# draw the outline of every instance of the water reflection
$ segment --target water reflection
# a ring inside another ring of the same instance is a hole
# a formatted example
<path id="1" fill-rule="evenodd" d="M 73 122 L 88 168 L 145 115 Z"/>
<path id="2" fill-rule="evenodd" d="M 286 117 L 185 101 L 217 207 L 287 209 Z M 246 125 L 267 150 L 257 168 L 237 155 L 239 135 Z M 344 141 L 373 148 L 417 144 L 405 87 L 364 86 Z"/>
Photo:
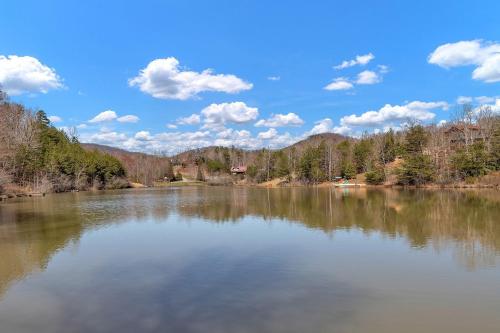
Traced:
<path id="1" fill-rule="evenodd" d="M 419 248 L 430 246 L 437 250 L 443 245 L 448 246 L 451 240 L 456 248 L 457 257 L 468 269 L 495 264 L 496 255 L 500 254 L 500 225 L 498 218 L 500 214 L 500 193 L 493 191 L 474 192 L 470 191 L 374 190 L 361 189 L 348 191 L 339 191 L 319 188 L 313 189 L 296 188 L 286 189 L 255 189 L 237 188 L 218 190 L 200 188 L 196 192 L 188 191 L 187 195 L 196 195 L 196 202 L 178 207 L 180 213 L 190 216 L 202 217 L 215 222 L 235 222 L 247 215 L 261 216 L 266 220 L 276 218 L 300 223 L 310 228 L 318 228 L 329 234 L 340 229 L 360 228 L 365 233 L 379 232 L 391 237 L 405 237 L 412 247 Z"/>
<path id="2" fill-rule="evenodd" d="M 314 188 L 258 189 L 234 187 L 230 188 L 181 188 L 164 191 L 158 190 L 111 192 L 92 194 L 70 194 L 50 196 L 46 198 L 24 200 L 0 204 L 0 295 L 11 280 L 20 279 L 32 270 L 44 269 L 52 254 L 72 243 L 76 243 L 84 231 L 130 220 L 138 221 L 150 219 L 162 221 L 174 212 L 186 216 L 203 218 L 215 223 L 236 222 L 248 215 L 261 217 L 265 220 L 276 219 L 297 223 L 329 233 L 357 227 L 366 233 L 379 232 L 390 237 L 405 237 L 412 247 L 421 248 L 430 246 L 437 251 L 453 242 L 457 259 L 469 269 L 495 264 L 496 257 L 500 252 L 500 202 L 498 192 L 492 191 L 425 191 L 369 190 L 361 189 L 348 191 Z"/>
<path id="3" fill-rule="evenodd" d="M 342 191 L 323 188 L 287 188 L 281 189 L 195 187 L 68 194 L 8 202 L 0 206 L 0 332 L 65 332 L 69 326 L 76 332 L 284 332 L 375 331 L 385 332 L 418 331 L 419 318 L 438 313 L 434 318 L 426 317 L 427 328 L 445 327 L 448 332 L 455 322 L 443 316 L 443 308 L 456 303 L 453 315 L 461 314 L 464 319 L 455 331 L 465 331 L 482 323 L 496 332 L 499 288 L 491 288 L 499 281 L 497 263 L 500 252 L 500 195 L 496 192 L 366 190 Z M 468 282 L 468 295 L 460 286 Z M 451 252 L 453 260 L 442 254 Z M 445 276 L 445 283 L 438 282 Z"/>

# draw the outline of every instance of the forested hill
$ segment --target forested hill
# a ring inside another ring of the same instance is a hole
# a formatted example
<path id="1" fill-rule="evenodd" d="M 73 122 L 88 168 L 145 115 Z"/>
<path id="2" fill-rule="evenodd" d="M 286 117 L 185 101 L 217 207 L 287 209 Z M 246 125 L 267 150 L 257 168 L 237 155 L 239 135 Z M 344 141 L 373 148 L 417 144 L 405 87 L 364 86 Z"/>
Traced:
<path id="1" fill-rule="evenodd" d="M 0 90 L 0 192 L 18 193 L 27 192 L 60 192 L 64 191 L 110 188 L 120 188 L 129 186 L 124 168 L 120 161 L 109 154 L 96 150 L 88 151 L 81 146 L 76 137 L 70 135 L 52 126 L 44 111 L 33 111 L 20 104 L 10 102 Z"/>
<path id="2" fill-rule="evenodd" d="M 133 152 L 109 146 L 89 143 L 82 143 L 82 146 L 89 151 L 99 151 L 110 155 L 119 160 L 125 169 L 129 180 L 135 183 L 138 183 L 146 185 L 152 185 L 155 181 L 167 179 L 168 180 L 175 180 L 174 170 L 169 157 L 148 154 L 139 152 Z"/>

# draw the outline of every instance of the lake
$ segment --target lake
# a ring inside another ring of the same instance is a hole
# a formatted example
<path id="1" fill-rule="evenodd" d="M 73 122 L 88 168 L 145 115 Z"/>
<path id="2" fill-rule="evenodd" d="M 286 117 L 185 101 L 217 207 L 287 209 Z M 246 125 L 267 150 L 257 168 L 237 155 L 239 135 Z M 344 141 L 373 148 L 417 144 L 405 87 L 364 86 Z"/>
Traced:
<path id="1" fill-rule="evenodd" d="M 500 191 L 344 190 L 317 188 L 180 187 L 50 195 L 44 198 L 19 199 L 0 204 L 0 333 L 36 332 L 354 332 L 500 332 Z"/>

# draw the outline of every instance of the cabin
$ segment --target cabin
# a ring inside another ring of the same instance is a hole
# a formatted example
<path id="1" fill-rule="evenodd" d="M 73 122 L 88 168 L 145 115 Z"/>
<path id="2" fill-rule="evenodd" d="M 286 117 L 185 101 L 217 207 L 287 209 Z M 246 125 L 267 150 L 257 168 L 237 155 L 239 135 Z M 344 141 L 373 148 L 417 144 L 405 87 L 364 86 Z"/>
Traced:
<path id="1" fill-rule="evenodd" d="M 465 146 L 467 142 L 468 144 L 482 140 L 482 135 L 480 126 L 472 124 L 467 125 L 465 124 L 456 124 L 451 126 L 444 132 L 449 142 L 451 148 L 459 148 Z"/>
<path id="2" fill-rule="evenodd" d="M 231 173 L 236 175 L 237 174 L 245 174 L 247 170 L 247 166 L 243 165 L 241 165 L 239 166 L 231 167 Z"/>

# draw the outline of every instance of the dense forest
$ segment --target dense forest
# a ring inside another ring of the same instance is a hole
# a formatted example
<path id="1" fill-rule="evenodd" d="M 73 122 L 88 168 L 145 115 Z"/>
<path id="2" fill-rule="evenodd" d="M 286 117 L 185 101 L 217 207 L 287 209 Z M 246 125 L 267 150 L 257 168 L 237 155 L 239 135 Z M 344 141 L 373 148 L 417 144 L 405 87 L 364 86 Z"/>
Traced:
<path id="1" fill-rule="evenodd" d="M 423 125 L 409 120 L 407 125 L 399 131 L 390 130 L 384 133 L 364 135 L 360 138 L 349 138 L 327 133 L 308 138 L 301 143 L 279 150 L 264 149 L 250 152 L 234 148 L 217 147 L 208 149 L 195 150 L 183 155 L 185 164 L 194 163 L 204 170 L 208 178 L 222 174 L 229 174 L 232 166 L 244 165 L 246 167 L 245 180 L 251 183 L 260 183 L 279 178 L 283 179 L 282 184 L 291 183 L 311 184 L 342 179 L 351 179 L 363 174 L 363 181 L 370 184 L 424 185 L 430 183 L 441 185 L 453 184 L 461 182 L 474 183 L 479 177 L 500 169 L 500 118 L 488 106 L 476 107 L 469 105 L 463 105 L 452 122 L 442 125 Z"/>
<path id="2" fill-rule="evenodd" d="M 14 192 L 20 191 L 47 192 L 61 192 L 61 191 L 127 187 L 126 172 L 119 160 L 110 155 L 96 150 L 90 151 L 84 149 L 79 143 L 76 137 L 57 129 L 52 125 L 44 112 L 40 110 L 35 112 L 26 108 L 20 104 L 10 102 L 5 94 L 0 91 L 0 193 L 9 189 Z"/>
<path id="3" fill-rule="evenodd" d="M 95 144 L 82 143 L 82 146 L 89 151 L 98 150 L 108 154 L 118 159 L 122 164 L 126 171 L 128 179 L 132 182 L 150 186 L 154 185 L 157 181 L 169 181 L 182 180 L 182 176 L 174 174 L 174 170 L 170 158 L 161 153 L 155 154 L 148 154 L 137 152 L 132 152 L 121 149 Z"/>

